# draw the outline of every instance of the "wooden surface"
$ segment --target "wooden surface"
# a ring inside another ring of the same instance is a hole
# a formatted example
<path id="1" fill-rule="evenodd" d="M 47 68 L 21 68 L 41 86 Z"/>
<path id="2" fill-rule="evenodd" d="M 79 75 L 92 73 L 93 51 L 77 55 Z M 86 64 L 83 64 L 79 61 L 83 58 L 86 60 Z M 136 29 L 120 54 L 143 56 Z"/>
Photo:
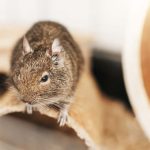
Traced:
<path id="1" fill-rule="evenodd" d="M 77 134 L 80 138 L 85 140 L 86 145 L 93 148 L 111 150 L 142 150 L 140 149 L 149 150 L 150 148 L 150 144 L 148 140 L 145 136 L 139 125 L 136 120 L 133 114 L 129 113 L 122 105 L 116 102 L 112 102 L 111 99 L 104 96 L 101 93 L 98 89 L 96 83 L 93 78 L 89 70 L 89 63 L 88 59 L 89 49 L 87 40 L 77 38 L 78 41 L 83 50 L 84 55 L 86 59 L 86 67 L 79 84 L 76 94 L 76 99 L 74 103 L 71 107 L 69 114 L 69 118 L 68 127 L 72 128 Z M 0 51 L 0 60 L 3 59 L 2 63 L 0 67 L 1 71 L 4 71 L 8 73 L 9 69 L 9 56 L 11 48 L 15 41 L 23 32 L 17 32 L 17 30 L 9 30 L 9 35 L 7 30 L 3 31 L 3 35 L 7 34 L 6 38 L 11 35 L 11 40 L 2 40 L 6 42 L 1 46 Z M 0 114 L 3 115 L 12 112 L 20 112 L 24 111 L 24 104 L 17 100 L 10 91 L 4 95 L 0 97 Z M 46 111 L 40 110 L 41 113 L 53 118 L 57 117 L 58 113 L 53 110 Z M 18 132 L 14 133 L 13 131 L 6 128 L 5 132 L 7 133 L 3 132 L 4 136 L 6 133 L 6 139 L 10 136 L 16 135 L 20 134 Z M 29 141 L 31 147 L 33 146 L 37 146 L 38 139 L 33 143 Z M 9 147 L 9 140 L 5 143 L 0 139 L 0 144 L 3 143 L 4 145 Z M 35 131 L 39 133 L 38 138 L 44 137 L 46 136 L 37 130 Z M 3 131 L 5 125 L 0 126 L 0 131 Z M 59 136 L 54 136 L 52 140 L 57 140 Z M 18 126 L 21 127 L 22 122 L 17 122 Z M 25 125 L 22 129 L 26 131 L 27 127 Z M 33 126 L 32 130 L 35 130 L 36 126 Z M 10 126 L 12 121 L 8 121 L 6 124 L 9 122 Z M 26 140 L 23 140 L 22 143 L 25 144 Z M 51 146 L 47 142 L 47 147 Z M 2 39 L 6 36 L 1 37 L 0 35 L 0 39 Z M 15 143 L 17 141 L 12 137 Z M 5 123 L 5 119 L 1 121 Z M 59 147 L 61 144 L 59 142 Z M 56 146 L 55 144 L 52 146 Z"/>
<path id="2" fill-rule="evenodd" d="M 141 47 L 141 66 L 143 78 L 143 80 L 146 92 L 147 92 L 147 93 L 150 100 L 150 9 L 149 9 L 145 19 L 145 21 L 142 34 Z"/>

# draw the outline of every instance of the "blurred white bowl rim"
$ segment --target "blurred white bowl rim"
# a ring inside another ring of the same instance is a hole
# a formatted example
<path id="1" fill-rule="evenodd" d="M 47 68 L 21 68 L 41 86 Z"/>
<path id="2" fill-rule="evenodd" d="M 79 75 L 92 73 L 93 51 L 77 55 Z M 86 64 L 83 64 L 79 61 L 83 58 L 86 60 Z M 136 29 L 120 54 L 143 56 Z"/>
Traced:
<path id="1" fill-rule="evenodd" d="M 150 2 L 149 0 L 132 0 L 131 2 L 131 6 L 129 16 L 127 28 L 126 33 L 126 38 L 122 55 L 122 61 L 124 78 L 127 91 L 128 95 L 136 117 L 148 138 L 150 139 L 150 101 L 146 92 L 146 90 L 144 86 L 144 81 L 143 81 L 141 65 L 140 51 L 142 34 L 143 29 L 145 20 L 148 10 Z"/>

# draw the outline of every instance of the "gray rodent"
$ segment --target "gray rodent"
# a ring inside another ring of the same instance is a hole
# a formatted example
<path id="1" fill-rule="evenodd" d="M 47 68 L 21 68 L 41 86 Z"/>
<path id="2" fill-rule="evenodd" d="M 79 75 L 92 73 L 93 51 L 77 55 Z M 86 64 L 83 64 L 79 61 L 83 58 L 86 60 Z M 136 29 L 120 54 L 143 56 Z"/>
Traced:
<path id="1" fill-rule="evenodd" d="M 11 66 L 10 79 L 12 87 L 17 91 L 20 100 L 21 100 L 30 106 L 30 107 L 34 106 L 39 107 L 45 107 L 45 108 L 53 106 L 59 108 L 59 112 L 58 121 L 61 127 L 65 124 L 67 120 L 69 106 L 73 100 L 75 90 L 80 77 L 81 71 L 83 70 L 83 66 L 84 62 L 81 50 L 68 31 L 65 27 L 58 23 L 49 21 L 42 21 L 44 22 L 39 22 L 32 26 L 30 30 L 19 40 L 14 49 L 12 53 L 11 62 Z"/>

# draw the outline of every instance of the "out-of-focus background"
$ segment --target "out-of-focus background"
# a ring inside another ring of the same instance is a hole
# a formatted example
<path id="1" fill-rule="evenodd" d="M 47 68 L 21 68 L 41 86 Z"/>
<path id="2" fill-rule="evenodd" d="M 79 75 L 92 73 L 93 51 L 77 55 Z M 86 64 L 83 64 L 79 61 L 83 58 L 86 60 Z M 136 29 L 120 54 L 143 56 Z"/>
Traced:
<path id="1" fill-rule="evenodd" d="M 22 0 L 24 1 L 16 0 L 11 1 L 7 0 L 0 0 L 0 24 L 7 26 L 21 25 L 23 26 L 30 25 L 40 20 L 53 20 L 62 23 L 68 27 L 71 31 L 83 33 L 94 37 L 99 47 L 105 49 L 110 50 L 116 52 L 121 52 L 123 45 L 124 41 L 124 37 L 127 20 L 129 7 L 133 3 L 129 0 L 112 0 L 114 1 L 108 0 L 60 0 Z"/>

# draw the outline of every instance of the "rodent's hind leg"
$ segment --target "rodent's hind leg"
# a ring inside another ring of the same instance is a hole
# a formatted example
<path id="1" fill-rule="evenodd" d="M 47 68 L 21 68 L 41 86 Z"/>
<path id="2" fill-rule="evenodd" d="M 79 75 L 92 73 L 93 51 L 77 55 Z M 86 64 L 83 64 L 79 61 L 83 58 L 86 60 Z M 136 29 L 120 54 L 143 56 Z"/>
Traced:
<path id="1" fill-rule="evenodd" d="M 58 122 L 60 126 L 64 126 L 68 120 L 68 106 L 67 106 L 62 109 L 60 109 L 59 115 L 57 121 Z"/>

